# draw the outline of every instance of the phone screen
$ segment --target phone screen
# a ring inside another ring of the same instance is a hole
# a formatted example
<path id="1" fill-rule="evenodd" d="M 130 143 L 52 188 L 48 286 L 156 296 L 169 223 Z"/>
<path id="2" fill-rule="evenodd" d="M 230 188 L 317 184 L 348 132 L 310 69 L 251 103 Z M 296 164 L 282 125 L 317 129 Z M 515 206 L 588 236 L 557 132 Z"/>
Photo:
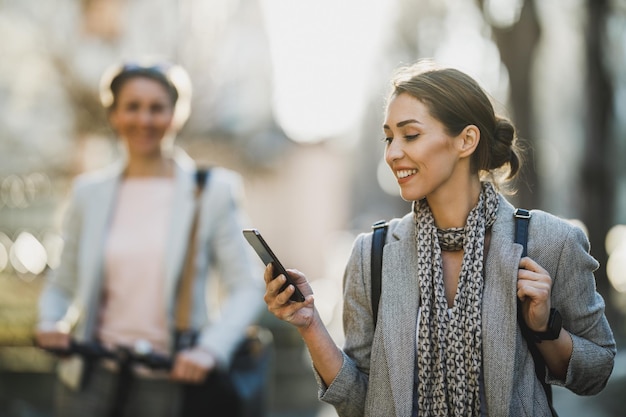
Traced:
<path id="1" fill-rule="evenodd" d="M 282 274 L 287 278 L 285 283 L 280 290 L 281 292 L 290 285 L 294 285 L 295 291 L 290 298 L 293 301 L 300 302 L 304 301 L 305 298 L 298 288 L 293 282 L 291 278 L 260 233 L 257 229 L 244 229 L 243 232 L 244 236 L 257 253 L 260 258 L 265 265 L 272 263 L 273 265 L 274 278 Z"/>

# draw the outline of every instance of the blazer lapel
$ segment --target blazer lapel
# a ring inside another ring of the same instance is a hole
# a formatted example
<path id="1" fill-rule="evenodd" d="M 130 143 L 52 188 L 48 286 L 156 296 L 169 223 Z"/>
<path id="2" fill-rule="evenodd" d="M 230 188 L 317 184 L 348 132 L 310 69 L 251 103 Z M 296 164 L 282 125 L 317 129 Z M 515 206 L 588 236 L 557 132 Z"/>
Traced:
<path id="1" fill-rule="evenodd" d="M 506 415 L 509 411 L 514 374 L 517 332 L 517 273 L 522 251 L 521 245 L 515 244 L 514 239 L 512 222 L 513 210 L 509 203 L 501 199 L 498 218 L 493 227 L 491 241 L 485 269 L 485 282 L 482 307 L 483 335 L 483 368 L 489 414 L 498 415 Z"/>
<path id="2" fill-rule="evenodd" d="M 383 281 L 381 295 L 381 324 L 383 328 L 385 351 L 389 368 L 390 382 L 393 392 L 395 407 L 398 415 L 410 415 L 412 404 L 415 355 L 415 340 L 417 317 L 419 302 L 419 288 L 416 277 L 417 261 L 415 241 L 413 234 L 413 221 L 403 221 L 398 228 L 398 233 L 394 233 L 394 237 L 402 235 L 400 241 L 389 241 L 385 247 L 382 272 Z"/>
<path id="3" fill-rule="evenodd" d="M 83 246 L 81 252 L 81 269 L 79 273 L 86 283 L 82 288 L 85 292 L 82 298 L 85 305 L 79 306 L 86 315 L 85 326 L 81 336 L 88 338 L 94 333 L 98 313 L 103 282 L 104 257 L 107 234 L 119 184 L 120 172 L 115 172 L 113 176 L 104 180 L 89 196 L 84 213 L 82 238 Z"/>

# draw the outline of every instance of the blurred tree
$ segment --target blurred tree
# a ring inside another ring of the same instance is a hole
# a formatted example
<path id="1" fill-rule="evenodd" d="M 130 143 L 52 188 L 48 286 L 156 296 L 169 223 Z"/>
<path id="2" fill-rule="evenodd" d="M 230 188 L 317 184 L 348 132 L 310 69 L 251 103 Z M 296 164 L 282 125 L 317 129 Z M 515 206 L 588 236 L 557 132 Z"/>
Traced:
<path id="1" fill-rule="evenodd" d="M 587 68 L 586 99 L 585 142 L 584 155 L 580 177 L 582 194 L 581 205 L 582 221 L 588 226 L 592 254 L 602 264 L 596 275 L 598 290 L 607 300 L 612 290 L 606 274 L 607 255 L 604 244 L 606 235 L 614 223 L 614 208 L 616 189 L 614 166 L 606 161 L 611 161 L 612 143 L 614 138 L 610 127 L 614 113 L 612 82 L 605 65 L 606 59 L 605 54 L 612 54 L 605 47 L 606 22 L 612 10 L 608 0 L 587 0 L 586 60 Z M 611 302 L 607 302 L 607 317 L 615 323 L 619 314 Z"/>
<path id="2" fill-rule="evenodd" d="M 532 71 L 534 53 L 541 38 L 541 30 L 534 1 L 522 1 L 520 13 L 517 20 L 506 26 L 502 26 L 491 18 L 489 14 L 485 12 L 485 0 L 479 0 L 479 4 L 484 12 L 486 21 L 490 24 L 495 42 L 499 50 L 502 62 L 506 66 L 510 81 L 510 96 L 512 112 L 512 117 L 516 125 L 519 137 L 524 140 L 527 150 L 524 164 L 520 173 L 517 196 L 519 200 L 519 205 L 526 207 L 540 207 L 541 184 L 538 180 L 535 158 L 533 152 L 536 135 L 533 129 L 535 125 L 532 114 L 533 99 L 531 86 L 533 82 Z"/>

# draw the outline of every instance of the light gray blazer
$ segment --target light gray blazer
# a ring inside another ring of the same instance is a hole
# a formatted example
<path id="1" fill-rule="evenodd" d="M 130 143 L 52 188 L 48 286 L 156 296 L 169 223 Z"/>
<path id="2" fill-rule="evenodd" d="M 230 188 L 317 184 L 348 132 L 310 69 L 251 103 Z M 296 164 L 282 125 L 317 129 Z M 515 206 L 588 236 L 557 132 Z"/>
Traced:
<path id="1" fill-rule="evenodd" d="M 403 218 L 391 221 L 384 251 L 381 301 L 377 326 L 374 331 L 370 299 L 370 263 L 371 233 L 358 235 L 344 275 L 344 363 L 335 380 L 326 388 L 318 377 L 320 399 L 334 405 L 340 416 L 385 416 L 410 417 L 412 412 L 417 317 L 419 294 L 416 272 L 417 258 L 414 219 L 412 212 Z M 614 339 L 604 314 L 604 301 L 596 291 L 593 273 L 598 267 L 598 262 L 589 255 L 589 242 L 582 230 L 565 221 L 542 211 L 533 211 L 529 229 L 528 255 L 545 268 L 554 280 L 551 303 L 562 313 L 564 328 L 573 335 L 573 351 L 565 380 L 557 380 L 550 375 L 545 378 L 550 383 L 563 386 L 580 395 L 596 394 L 604 387 L 612 370 L 616 351 Z M 534 371 L 533 359 L 519 330 L 516 315 L 516 287 L 518 266 L 523 246 L 514 243 L 514 208 L 501 196 L 500 207 L 493 229 L 485 270 L 485 282 L 482 309 L 483 351 L 483 372 L 488 416 L 550 416 L 545 395 Z"/>
<path id="2" fill-rule="evenodd" d="M 244 334 L 247 326 L 257 319 L 263 305 L 262 265 L 243 237 L 242 230 L 247 220 L 241 206 L 243 196 L 241 179 L 236 173 L 222 168 L 213 168 L 202 198 L 199 226 L 193 299 L 192 323 L 194 328 L 201 329 L 199 342 L 216 355 L 219 366 L 226 366 L 238 342 Z M 49 274 L 39 304 L 40 322 L 65 320 L 72 326 L 74 338 L 80 341 L 92 340 L 95 335 L 102 293 L 104 246 L 118 188 L 125 165 L 123 161 L 98 172 L 80 175 L 74 182 L 64 227 L 64 246 L 60 266 Z M 194 210 L 195 164 L 182 150 L 175 150 L 175 188 L 165 257 L 153 262 L 162 262 L 165 273 L 166 287 L 164 303 L 167 307 L 170 329 L 174 330 L 173 322 L 178 281 L 181 276 Z M 207 313 L 217 306 L 208 304 L 215 298 L 205 296 L 208 280 L 219 279 L 221 292 L 227 294 L 221 308 L 220 319 L 214 319 Z M 218 274 L 209 274 L 210 269 L 216 268 Z"/>

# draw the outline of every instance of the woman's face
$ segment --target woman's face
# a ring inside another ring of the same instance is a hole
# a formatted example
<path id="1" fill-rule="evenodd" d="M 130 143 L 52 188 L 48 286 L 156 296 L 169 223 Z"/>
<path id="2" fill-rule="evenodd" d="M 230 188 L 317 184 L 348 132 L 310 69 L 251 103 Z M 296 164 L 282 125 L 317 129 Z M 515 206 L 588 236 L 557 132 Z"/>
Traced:
<path id="1" fill-rule="evenodd" d="M 421 101 L 406 93 L 402 93 L 391 100 L 388 107 L 384 128 L 386 146 L 385 153 L 385 158 L 399 185 L 402 198 L 408 201 L 414 201 L 452 188 L 446 187 L 457 174 L 457 168 L 460 157 L 459 148 L 460 144 L 459 137 L 453 137 L 448 134 L 443 124 L 438 120 L 432 117 L 426 105 Z"/>
<path id="2" fill-rule="evenodd" d="M 133 156 L 147 156 L 159 154 L 162 141 L 172 124 L 174 108 L 171 102 L 171 98 L 166 88 L 160 82 L 144 77 L 134 77 L 126 81 L 122 86 L 116 99 L 116 104 L 110 114 L 110 120 L 113 127 L 125 143 L 129 152 Z"/>

